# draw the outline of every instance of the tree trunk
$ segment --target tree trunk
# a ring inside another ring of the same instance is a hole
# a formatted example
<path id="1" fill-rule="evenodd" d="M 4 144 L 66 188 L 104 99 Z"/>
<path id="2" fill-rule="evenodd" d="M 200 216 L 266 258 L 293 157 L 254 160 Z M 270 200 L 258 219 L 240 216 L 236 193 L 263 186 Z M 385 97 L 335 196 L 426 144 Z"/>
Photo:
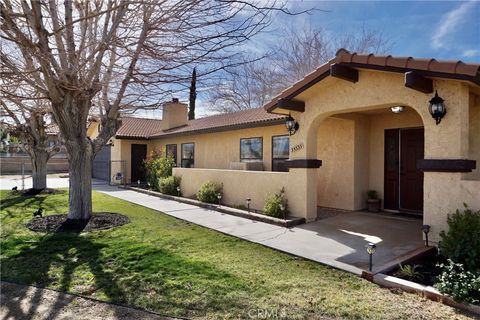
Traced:
<path id="1" fill-rule="evenodd" d="M 33 189 L 38 190 L 44 190 L 47 186 L 47 164 L 49 157 L 48 153 L 44 150 L 34 150 L 31 155 L 32 169 Z"/>
<path id="2" fill-rule="evenodd" d="M 87 142 L 81 143 L 67 143 L 67 150 L 69 161 L 69 207 L 68 220 L 74 223 L 80 224 L 85 223 L 90 219 L 92 212 L 92 182 L 91 178 L 92 172 L 93 152 L 91 143 Z"/>

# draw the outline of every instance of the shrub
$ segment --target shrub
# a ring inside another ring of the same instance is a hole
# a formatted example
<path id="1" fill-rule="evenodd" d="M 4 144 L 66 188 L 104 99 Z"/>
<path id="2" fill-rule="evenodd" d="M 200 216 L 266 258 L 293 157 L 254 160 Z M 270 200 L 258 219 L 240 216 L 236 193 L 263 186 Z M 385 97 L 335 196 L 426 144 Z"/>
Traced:
<path id="1" fill-rule="evenodd" d="M 466 271 L 461 263 L 456 263 L 450 259 L 448 259 L 448 264 L 444 265 L 445 264 L 440 265 L 442 272 L 439 277 L 435 286 L 439 291 L 450 296 L 456 301 L 474 303 L 480 303 L 480 275 L 476 275 L 472 272 Z"/>
<path id="2" fill-rule="evenodd" d="M 170 176 L 163 178 L 159 178 L 159 191 L 162 193 L 170 195 L 178 196 L 179 193 L 176 188 L 180 186 L 181 178 L 177 176 Z"/>
<path id="3" fill-rule="evenodd" d="M 220 185 L 214 182 L 207 181 L 201 186 L 196 195 L 197 199 L 203 202 L 210 203 L 217 203 L 219 202 L 218 195 L 222 193 L 222 185 Z"/>
<path id="4" fill-rule="evenodd" d="M 283 187 L 280 192 L 275 194 L 268 194 L 265 200 L 264 213 L 269 216 L 278 217 L 284 217 L 289 213 L 288 208 L 288 201 L 285 196 L 285 190 Z"/>
<path id="5" fill-rule="evenodd" d="M 160 191 L 160 187 L 159 183 L 161 178 L 165 178 L 172 175 L 172 170 L 175 164 L 173 157 L 165 155 L 158 151 L 153 151 L 150 155 L 145 161 L 144 164 L 146 171 L 147 182 L 156 190 Z"/>
<path id="6" fill-rule="evenodd" d="M 439 244 L 440 253 L 444 256 L 457 263 L 461 263 L 465 268 L 467 270 L 473 272 L 480 272 L 480 211 L 475 212 L 469 209 L 466 204 L 464 210 L 457 210 L 453 215 L 449 215 L 447 220 L 449 228 L 448 232 L 442 231 L 440 235 L 441 240 Z"/>
<path id="7" fill-rule="evenodd" d="M 414 281 L 421 280 L 423 279 L 423 275 L 418 271 L 419 265 L 408 265 L 410 264 L 405 265 L 399 264 L 399 269 L 396 273 L 399 277 L 410 281 Z"/>

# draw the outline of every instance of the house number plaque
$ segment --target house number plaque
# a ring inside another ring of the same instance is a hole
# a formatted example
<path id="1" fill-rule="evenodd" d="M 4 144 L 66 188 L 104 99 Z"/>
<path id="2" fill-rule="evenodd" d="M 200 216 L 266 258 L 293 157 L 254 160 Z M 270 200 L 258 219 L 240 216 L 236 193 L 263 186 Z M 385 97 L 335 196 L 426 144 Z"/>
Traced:
<path id="1" fill-rule="evenodd" d="M 292 146 L 290 150 L 291 150 L 292 154 L 293 153 L 300 150 L 304 148 L 304 144 L 303 143 L 299 143 L 301 144 L 298 144 L 294 146 Z"/>

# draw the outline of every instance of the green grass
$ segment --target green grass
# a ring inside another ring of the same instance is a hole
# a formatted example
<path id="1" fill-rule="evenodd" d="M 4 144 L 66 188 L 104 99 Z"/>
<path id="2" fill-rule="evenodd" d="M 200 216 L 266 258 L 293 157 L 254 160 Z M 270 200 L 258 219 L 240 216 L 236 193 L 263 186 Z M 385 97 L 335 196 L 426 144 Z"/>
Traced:
<path id="1" fill-rule="evenodd" d="M 2 202 L 1 219 L 1 280 L 52 288 L 102 300 L 126 304 L 172 316 L 199 318 L 248 318 L 248 310 L 268 310 L 292 318 L 305 318 L 323 315 L 333 317 L 354 319 L 367 318 L 390 319 L 448 319 L 464 318 L 453 309 L 410 294 L 393 293 L 352 275 L 282 253 L 182 221 L 140 206 L 95 192 L 93 196 L 95 211 L 107 211 L 125 214 L 132 220 L 130 224 L 111 230 L 79 234 L 44 234 L 31 232 L 23 226 L 32 216 L 32 212 L 42 205 L 47 215 L 67 212 L 67 193 L 26 197 L 15 195 L 8 191 L 1 191 L 0 198 Z M 259 313 L 250 311 L 250 315 Z"/>

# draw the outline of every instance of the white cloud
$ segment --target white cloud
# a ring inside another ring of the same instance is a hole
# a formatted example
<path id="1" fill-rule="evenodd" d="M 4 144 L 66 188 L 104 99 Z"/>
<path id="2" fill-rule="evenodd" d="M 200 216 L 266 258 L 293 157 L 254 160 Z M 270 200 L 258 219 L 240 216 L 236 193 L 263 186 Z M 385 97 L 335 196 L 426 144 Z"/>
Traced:
<path id="1" fill-rule="evenodd" d="M 462 54 L 463 57 L 471 58 L 473 57 L 480 56 L 480 50 L 476 49 L 467 49 L 469 50 L 465 50 Z"/>
<path id="2" fill-rule="evenodd" d="M 443 17 L 444 19 L 439 25 L 437 29 L 432 37 L 432 45 L 435 49 L 439 49 L 444 47 L 444 38 L 449 34 L 454 31 L 458 24 L 462 22 L 462 20 L 469 12 L 475 4 L 476 1 L 471 1 L 460 4 L 460 6 L 453 10 L 449 12 Z"/>

